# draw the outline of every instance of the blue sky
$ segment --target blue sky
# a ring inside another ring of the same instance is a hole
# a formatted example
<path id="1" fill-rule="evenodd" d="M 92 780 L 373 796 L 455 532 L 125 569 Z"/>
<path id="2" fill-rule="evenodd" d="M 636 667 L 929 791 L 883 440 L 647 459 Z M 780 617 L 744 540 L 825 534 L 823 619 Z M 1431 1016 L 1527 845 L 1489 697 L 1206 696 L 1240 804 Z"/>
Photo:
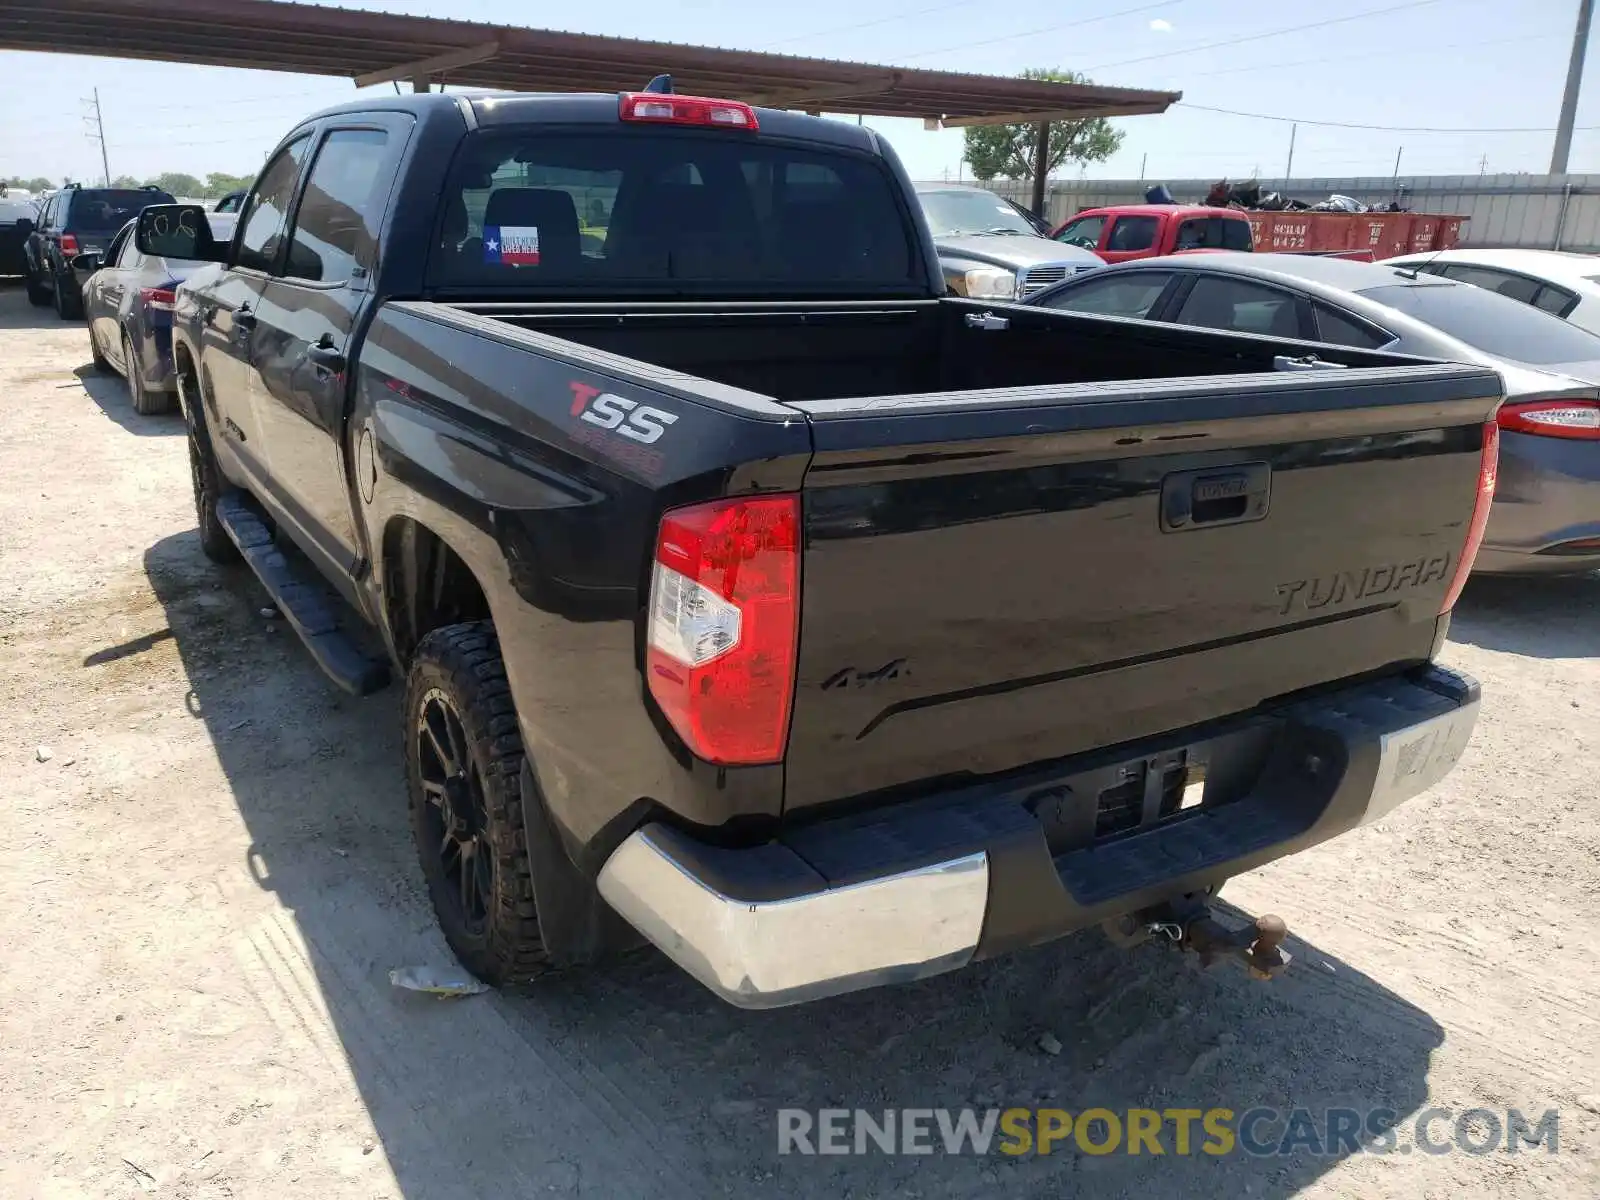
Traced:
<path id="1" fill-rule="evenodd" d="M 1299 126 L 1294 157 L 1295 175 L 1389 175 L 1400 147 L 1402 174 L 1472 173 L 1546 170 L 1577 7 L 1571 0 L 1326 0 L 1314 5 L 1246 4 L 1216 0 L 1086 0 L 1070 7 L 919 0 L 818 0 L 767 11 L 747 0 L 701 0 L 693 5 L 620 0 L 588 5 L 539 5 L 503 0 L 453 0 L 446 12 L 454 18 L 901 65 L 1006 74 L 1037 66 L 1086 70 L 1097 82 L 1183 91 L 1193 105 L 1354 124 L 1484 130 L 1526 127 L 1539 132 L 1423 133 Z M 0 52 L 0 175 L 99 177 L 99 147 L 85 135 L 77 98 L 100 88 L 112 173 L 143 177 L 163 171 L 253 173 L 282 132 L 306 112 L 355 94 L 349 80 L 84 57 Z M 1165 115 L 1123 119 L 1127 137 L 1118 156 L 1087 171 L 1094 177 L 1147 178 L 1283 176 L 1289 140 L 1289 124 L 1179 107 Z M 867 119 L 889 137 L 916 178 L 956 178 L 962 143 L 959 131 L 925 133 L 917 122 Z M 1600 128 L 1600 89 L 1600 64 L 1591 63 L 1573 146 L 1571 170 L 1600 172 Z M 441 5 L 421 0 L 346 0 L 345 6 L 444 16 Z M 1258 35 L 1314 22 L 1338 22 L 1280 36 Z"/>

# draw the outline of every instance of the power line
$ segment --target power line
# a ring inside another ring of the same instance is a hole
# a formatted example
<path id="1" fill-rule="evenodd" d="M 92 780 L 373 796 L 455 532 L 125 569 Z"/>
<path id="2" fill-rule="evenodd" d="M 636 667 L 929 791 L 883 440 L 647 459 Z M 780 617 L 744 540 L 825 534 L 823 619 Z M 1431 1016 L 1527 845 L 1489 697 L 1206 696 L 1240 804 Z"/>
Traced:
<path id="1" fill-rule="evenodd" d="M 1322 127 L 1383 132 L 1437 134 L 1528 134 L 1553 132 L 1555 127 L 1505 127 L 1493 128 L 1443 127 L 1407 127 L 1315 120 L 1302 117 L 1246 112 L 1198 104 L 1180 100 L 1175 106 L 1212 113 L 1284 123 L 1295 123 Z M 1579 127 L 1585 131 L 1596 130 L 1599 126 Z"/>
<path id="2" fill-rule="evenodd" d="M 1185 80 L 1326 64 L 1359 61 L 1382 57 L 1415 56 L 1418 50 L 1414 45 L 1383 50 L 1364 52 L 1359 54 L 1328 57 L 1227 68 L 1213 71 L 1185 73 Z M 1538 41 L 1564 40 L 1567 35 L 1562 33 L 1520 37 L 1488 39 L 1464 43 L 1447 44 L 1427 47 L 1430 53 L 1447 50 L 1499 46 Z"/>
<path id="3" fill-rule="evenodd" d="M 1408 0 L 1408 2 L 1325 20 L 1206 44 L 1087 67 L 1085 71 L 1096 71 L 1157 60 L 1268 39 L 1293 33 L 1322 28 L 1435 4 L 1441 0 Z"/>
<path id="4" fill-rule="evenodd" d="M 900 56 L 903 62 L 939 54 L 960 51 L 1002 43 L 1078 27 L 1161 8 L 1171 7 L 1186 0 L 1157 0 L 1155 2 L 1066 23 L 1035 29 L 976 42 L 970 41 L 962 44 Z M 1433 3 L 1439 0 L 1417 0 L 1424 3 Z"/>

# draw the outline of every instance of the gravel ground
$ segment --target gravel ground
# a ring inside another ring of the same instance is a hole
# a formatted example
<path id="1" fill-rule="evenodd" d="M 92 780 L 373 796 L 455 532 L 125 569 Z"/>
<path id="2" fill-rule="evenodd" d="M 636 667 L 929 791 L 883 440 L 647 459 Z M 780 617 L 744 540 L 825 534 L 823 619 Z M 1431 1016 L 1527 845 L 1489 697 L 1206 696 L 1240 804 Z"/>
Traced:
<path id="1" fill-rule="evenodd" d="M 1232 905 L 1288 919 L 1295 968 L 1268 986 L 1225 967 L 1206 973 L 1158 946 L 1118 952 L 1093 933 L 932 981 L 766 1014 L 726 1008 L 658 957 L 647 957 L 524 995 L 440 1002 L 390 988 L 390 967 L 450 962 L 430 916 L 405 827 L 394 692 L 355 702 L 328 687 L 289 633 L 261 617 L 262 594 L 246 574 L 219 572 L 198 551 L 179 419 L 135 417 L 120 381 L 92 373 L 85 332 L 7 290 L 0 297 L 0 696 L 8 719 L 0 754 L 6 801 L 0 812 L 0 1195 L 8 1197 L 294 1197 L 429 1200 L 573 1193 L 601 1197 L 1149 1196 L 1176 1197 L 1593 1197 L 1599 1194 L 1600 1086 L 1599 824 L 1595 819 L 1600 667 L 1600 579 L 1473 584 L 1460 606 L 1447 661 L 1483 679 L 1483 720 L 1461 767 L 1439 788 L 1371 828 L 1229 884 Z M 779 1156 L 777 1109 L 979 1106 L 1290 1108 L 1560 1110 L 1559 1152 L 1292 1154 L 1276 1157 L 1141 1154 Z"/>

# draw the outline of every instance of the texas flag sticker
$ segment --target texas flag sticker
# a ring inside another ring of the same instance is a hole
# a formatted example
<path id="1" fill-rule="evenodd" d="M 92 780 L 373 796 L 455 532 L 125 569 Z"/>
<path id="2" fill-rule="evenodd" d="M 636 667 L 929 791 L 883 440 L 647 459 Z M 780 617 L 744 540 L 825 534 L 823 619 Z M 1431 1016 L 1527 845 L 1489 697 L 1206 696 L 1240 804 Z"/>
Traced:
<path id="1" fill-rule="evenodd" d="M 485 262 L 502 265 L 537 265 L 540 261 L 538 227 L 488 226 L 484 228 L 483 247 Z"/>

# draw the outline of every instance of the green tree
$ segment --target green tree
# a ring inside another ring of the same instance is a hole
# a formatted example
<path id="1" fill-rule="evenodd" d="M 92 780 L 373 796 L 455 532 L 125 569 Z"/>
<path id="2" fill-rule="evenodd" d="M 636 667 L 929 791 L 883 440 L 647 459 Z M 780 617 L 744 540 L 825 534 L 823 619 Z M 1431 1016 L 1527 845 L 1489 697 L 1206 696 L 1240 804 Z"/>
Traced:
<path id="1" fill-rule="evenodd" d="M 149 179 L 149 183 L 175 197 L 200 197 L 204 186 L 198 178 L 184 173 L 166 172 Z"/>
<path id="2" fill-rule="evenodd" d="M 232 191 L 248 188 L 253 181 L 253 177 L 239 176 L 218 172 L 208 174 L 202 190 L 193 194 L 210 198 L 218 198 Z"/>
<path id="3" fill-rule="evenodd" d="M 120 189 L 134 189 L 141 186 L 141 182 L 131 176 L 123 175 L 113 179 L 110 186 Z"/>
<path id="4" fill-rule="evenodd" d="M 25 179 L 19 176 L 11 176 L 0 180 L 0 187 L 12 187 L 36 193 L 51 190 L 55 186 L 49 178 L 43 177 L 36 177 L 29 179 Z"/>
<path id="5" fill-rule="evenodd" d="M 978 180 L 987 182 L 997 177 L 1019 179 L 1032 177 L 1034 153 L 1038 137 L 1038 124 L 1028 123 L 1002 126 L 968 126 L 965 131 L 964 159 Z M 1117 151 L 1125 137 L 1123 131 L 1114 128 L 1106 118 L 1051 121 L 1046 177 L 1067 162 L 1084 163 L 1104 161 Z M 1084 84 L 1092 82 L 1078 72 L 1030 68 L 1022 73 L 1022 78 Z"/>

